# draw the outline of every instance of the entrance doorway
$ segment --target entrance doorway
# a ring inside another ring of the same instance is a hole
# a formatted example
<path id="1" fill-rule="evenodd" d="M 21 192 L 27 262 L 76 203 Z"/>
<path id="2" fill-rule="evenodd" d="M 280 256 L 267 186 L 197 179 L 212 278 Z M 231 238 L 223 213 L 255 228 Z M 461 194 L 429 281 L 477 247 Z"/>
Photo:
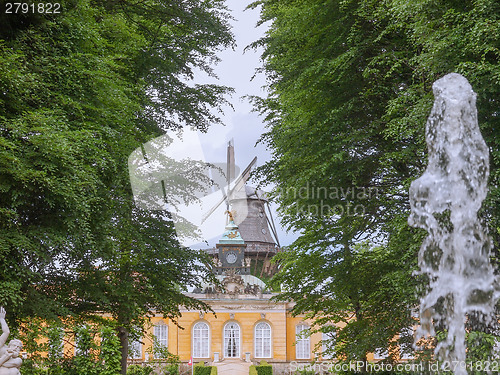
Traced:
<path id="1" fill-rule="evenodd" d="M 238 324 L 234 322 L 230 322 L 225 325 L 224 330 L 224 358 L 240 358 L 240 328 Z"/>

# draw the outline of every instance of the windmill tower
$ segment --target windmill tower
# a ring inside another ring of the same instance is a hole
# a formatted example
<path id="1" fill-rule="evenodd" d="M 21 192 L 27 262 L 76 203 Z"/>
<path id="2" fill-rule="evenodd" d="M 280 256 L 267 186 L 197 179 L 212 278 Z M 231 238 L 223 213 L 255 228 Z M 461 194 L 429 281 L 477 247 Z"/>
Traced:
<path id="1" fill-rule="evenodd" d="M 271 262 L 271 258 L 278 252 L 280 247 L 274 222 L 266 195 L 263 191 L 248 185 L 247 181 L 250 175 L 251 169 L 257 161 L 256 156 L 237 179 L 235 176 L 235 167 L 234 146 L 232 140 L 228 144 L 227 154 L 226 189 L 222 189 L 224 197 L 204 216 L 203 221 L 207 220 L 220 205 L 225 203 L 229 222 L 226 227 L 226 231 L 217 247 L 218 251 L 209 248 L 208 252 L 219 259 L 214 263 L 219 264 L 217 273 L 224 273 L 228 268 L 239 274 L 251 274 L 260 278 L 268 278 L 276 272 L 276 265 Z M 225 245 L 234 242 L 234 247 L 237 251 L 229 250 L 230 246 Z M 238 238 L 238 242 L 231 240 L 228 236 L 234 236 Z"/>

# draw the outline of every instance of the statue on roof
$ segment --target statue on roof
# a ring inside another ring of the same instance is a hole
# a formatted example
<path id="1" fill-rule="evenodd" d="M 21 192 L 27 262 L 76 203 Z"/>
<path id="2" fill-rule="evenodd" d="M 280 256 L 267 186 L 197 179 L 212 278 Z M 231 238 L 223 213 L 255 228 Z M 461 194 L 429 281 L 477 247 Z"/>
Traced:
<path id="1" fill-rule="evenodd" d="M 227 211 L 225 213 L 229 216 L 229 220 L 232 221 L 234 221 L 233 212 L 229 210 L 225 210 Z"/>

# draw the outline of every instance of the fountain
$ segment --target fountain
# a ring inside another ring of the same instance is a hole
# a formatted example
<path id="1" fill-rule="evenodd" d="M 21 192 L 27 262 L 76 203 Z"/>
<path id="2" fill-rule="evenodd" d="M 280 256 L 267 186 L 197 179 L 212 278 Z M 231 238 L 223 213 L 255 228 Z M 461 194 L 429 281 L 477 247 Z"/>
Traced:
<path id="1" fill-rule="evenodd" d="M 489 153 L 477 123 L 476 95 L 468 81 L 461 75 L 452 73 L 436 81 L 433 86 L 435 101 L 426 125 L 426 140 L 428 148 L 428 165 L 423 175 L 412 183 L 410 189 L 411 214 L 408 221 L 411 226 L 426 229 L 429 234 L 421 246 L 418 259 L 421 273 L 429 278 L 428 292 L 420 300 L 420 313 L 421 325 L 417 332 L 417 339 L 435 334 L 436 323 L 448 330 L 446 339 L 438 343 L 435 352 L 437 358 L 458 364 L 454 369 L 456 375 L 467 374 L 466 364 L 465 325 L 469 313 L 478 312 L 488 317 L 492 315 L 498 292 L 495 276 L 490 261 L 491 242 L 477 215 L 486 196 L 489 171 Z"/>

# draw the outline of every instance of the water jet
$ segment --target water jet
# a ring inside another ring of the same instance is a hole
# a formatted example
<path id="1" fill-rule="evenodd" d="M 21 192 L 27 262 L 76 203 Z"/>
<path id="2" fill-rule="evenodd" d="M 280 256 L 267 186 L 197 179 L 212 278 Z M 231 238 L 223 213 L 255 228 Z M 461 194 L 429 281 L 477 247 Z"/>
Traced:
<path id="1" fill-rule="evenodd" d="M 424 174 L 411 184 L 410 195 L 411 212 L 408 221 L 411 226 L 426 229 L 428 233 L 421 246 L 418 258 L 420 273 L 429 277 L 428 293 L 420 299 L 420 326 L 417 332 L 417 339 L 434 335 L 437 322 L 447 330 L 446 339 L 438 343 L 434 351 L 438 359 L 466 363 L 465 326 L 468 314 L 478 312 L 487 317 L 492 316 L 498 293 L 496 278 L 490 261 L 491 241 L 477 214 L 486 196 L 489 171 L 489 152 L 478 125 L 475 94 L 466 78 L 456 73 L 451 73 L 433 83 L 435 101 L 426 125 L 426 139 L 428 150 L 428 164 Z M 458 366 L 454 371 L 456 375 L 465 375 L 468 371 L 462 366 Z"/>

